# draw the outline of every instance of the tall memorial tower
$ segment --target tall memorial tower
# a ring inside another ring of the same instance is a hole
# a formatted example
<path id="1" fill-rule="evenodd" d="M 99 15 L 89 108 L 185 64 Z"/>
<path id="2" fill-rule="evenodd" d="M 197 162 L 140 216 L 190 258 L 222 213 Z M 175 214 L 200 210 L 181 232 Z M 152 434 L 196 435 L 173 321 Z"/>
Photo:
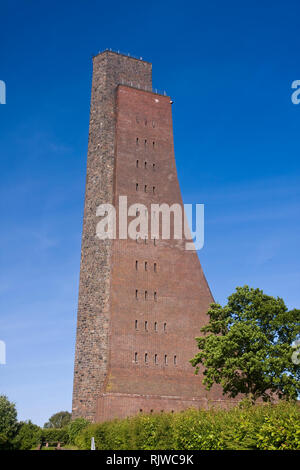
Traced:
<path id="1" fill-rule="evenodd" d="M 151 204 L 182 204 L 174 156 L 171 104 L 170 97 L 152 92 L 152 63 L 105 50 L 93 58 L 93 72 L 82 244 L 73 397 L 73 418 L 81 416 L 93 421 L 100 421 L 123 417 L 141 412 L 177 411 L 192 406 L 199 408 L 221 401 L 222 396 L 219 388 L 208 392 L 203 388 L 201 375 L 196 376 L 189 361 L 197 351 L 195 338 L 206 321 L 206 312 L 213 299 L 201 267 L 196 251 L 186 251 L 184 240 L 153 238 L 149 235 L 138 239 L 112 239 L 101 240 L 95 235 L 99 217 L 96 209 L 100 204 L 111 203 L 118 211 L 119 196 L 127 196 L 128 207 L 138 202 L 149 208 Z"/>

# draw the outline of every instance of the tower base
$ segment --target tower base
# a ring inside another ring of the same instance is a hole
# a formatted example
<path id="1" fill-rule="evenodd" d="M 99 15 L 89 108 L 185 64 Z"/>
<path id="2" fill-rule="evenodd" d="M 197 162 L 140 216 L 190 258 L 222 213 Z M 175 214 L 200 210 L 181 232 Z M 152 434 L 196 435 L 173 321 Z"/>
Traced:
<path id="1" fill-rule="evenodd" d="M 116 418 L 120 419 L 140 413 L 147 413 L 174 412 L 182 411 L 189 408 L 202 409 L 208 409 L 212 407 L 216 407 L 226 409 L 235 405 L 239 401 L 219 399 L 213 399 L 194 397 L 166 396 L 113 393 L 104 393 L 99 396 L 97 403 L 96 421 L 99 422 L 112 420 Z"/>

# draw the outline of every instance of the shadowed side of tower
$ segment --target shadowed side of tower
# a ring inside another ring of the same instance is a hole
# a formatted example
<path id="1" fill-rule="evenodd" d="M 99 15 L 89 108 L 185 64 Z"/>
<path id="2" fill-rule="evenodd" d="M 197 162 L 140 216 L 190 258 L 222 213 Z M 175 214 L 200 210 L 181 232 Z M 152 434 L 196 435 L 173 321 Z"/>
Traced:
<path id="1" fill-rule="evenodd" d="M 95 420 L 97 398 L 104 386 L 108 365 L 108 341 L 110 318 L 111 253 L 112 244 L 110 240 L 100 241 L 95 237 L 97 224 L 96 209 L 101 203 L 113 203 L 115 158 L 116 98 L 116 91 L 119 83 L 130 83 L 134 86 L 148 89 L 152 89 L 152 67 L 150 63 L 145 62 L 114 53 L 106 51 L 93 58 L 93 72 L 91 100 L 86 185 L 82 241 L 76 342 L 73 399 L 73 417 L 83 416 L 90 420 Z"/>
<path id="2" fill-rule="evenodd" d="M 171 104 L 170 98 L 152 92 L 151 64 L 111 52 L 104 52 L 94 58 L 86 189 L 82 244 L 73 401 L 73 417 L 83 416 L 92 421 L 100 421 L 134 414 L 140 411 L 149 412 L 180 410 L 191 406 L 206 407 L 208 399 L 213 403 L 221 400 L 221 392 L 216 388 L 208 394 L 201 383 L 201 376 L 195 376 L 189 361 L 197 351 L 195 339 L 206 320 L 206 311 L 213 300 L 196 252 L 185 250 L 185 240 L 153 240 L 150 236 L 135 240 L 130 239 L 100 240 L 96 238 L 97 208 L 101 203 L 113 203 L 118 212 L 119 196 L 127 196 L 128 208 L 131 204 L 142 203 L 149 211 L 151 204 L 178 204 L 183 207 L 177 175 L 174 155 Z"/>

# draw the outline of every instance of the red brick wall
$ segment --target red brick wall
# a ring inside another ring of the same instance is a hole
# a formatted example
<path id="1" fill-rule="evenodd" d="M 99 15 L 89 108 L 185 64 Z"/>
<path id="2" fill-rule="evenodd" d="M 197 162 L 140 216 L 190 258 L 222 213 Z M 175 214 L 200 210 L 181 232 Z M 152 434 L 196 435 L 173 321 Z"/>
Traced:
<path id="1" fill-rule="evenodd" d="M 149 234 L 148 240 L 114 240 L 112 252 L 111 309 L 109 365 L 105 390 L 111 398 L 106 398 L 98 409 L 97 419 L 106 419 L 110 414 L 117 417 L 121 406 L 123 415 L 128 404 L 128 413 L 145 407 L 145 400 L 150 400 L 146 408 L 156 411 L 162 408 L 175 410 L 190 406 L 192 396 L 204 403 L 208 395 L 201 383 L 201 376 L 195 376 L 189 361 L 197 351 L 195 337 L 206 320 L 207 309 L 213 300 L 196 253 L 185 250 L 184 240 L 158 240 L 155 245 Z M 117 112 L 115 162 L 115 184 L 114 199 L 117 206 L 119 196 L 128 195 L 128 205 L 139 202 L 150 208 L 151 203 L 182 203 L 176 170 L 173 145 L 172 119 L 170 98 L 120 85 L 117 94 Z M 129 399 L 114 394 L 143 394 L 143 399 Z M 161 401 L 157 397 L 162 395 L 172 397 L 183 397 L 184 402 L 170 398 L 171 405 L 166 397 Z M 220 398 L 220 394 L 212 393 L 209 398 Z M 151 191 L 155 185 L 155 194 Z M 135 352 L 138 358 L 135 363 Z M 150 395 L 157 398 L 151 400 Z"/>
<path id="2" fill-rule="evenodd" d="M 207 409 L 211 407 L 228 408 L 237 403 L 237 401 L 219 399 L 193 397 L 185 398 L 178 396 L 143 395 L 114 393 L 105 393 L 100 396 L 98 400 L 97 416 L 101 417 L 101 420 L 105 421 L 117 418 L 123 418 L 140 413 L 150 413 L 171 412 L 180 411 L 188 408 Z"/>

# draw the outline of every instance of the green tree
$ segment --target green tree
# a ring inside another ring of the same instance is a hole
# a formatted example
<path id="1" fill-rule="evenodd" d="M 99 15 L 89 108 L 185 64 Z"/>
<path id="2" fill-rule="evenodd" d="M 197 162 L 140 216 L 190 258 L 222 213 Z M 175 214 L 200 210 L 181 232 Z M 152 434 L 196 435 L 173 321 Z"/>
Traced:
<path id="1" fill-rule="evenodd" d="M 49 419 L 49 421 L 44 424 L 44 428 L 62 428 L 70 423 L 71 419 L 71 413 L 67 411 L 62 411 L 52 415 Z"/>
<path id="2" fill-rule="evenodd" d="M 9 401 L 6 396 L 0 394 L 0 449 L 6 449 L 11 447 L 11 443 L 18 429 L 17 414 L 15 404 Z"/>
<path id="3" fill-rule="evenodd" d="M 265 295 L 262 290 L 245 287 L 239 287 L 228 299 L 227 305 L 212 304 L 208 312 L 210 319 L 208 324 L 200 330 L 205 335 L 197 338 L 199 351 L 191 361 L 197 373 L 201 364 L 204 376 L 203 383 L 209 391 L 214 383 L 219 384 L 223 387 L 223 394 L 234 398 L 239 394 L 245 395 L 253 402 L 259 398 L 269 402 L 275 395 L 279 398 L 296 399 L 300 389 L 300 373 L 299 366 L 292 360 L 292 356 L 295 351 L 293 344 L 300 333 L 300 309 L 288 310 L 282 299 Z"/>
<path id="4" fill-rule="evenodd" d="M 14 440 L 14 447 L 19 450 L 28 450 L 32 449 L 38 445 L 41 439 L 41 428 L 33 423 L 29 420 L 30 421 L 19 423 L 19 429 L 17 434 Z"/>

